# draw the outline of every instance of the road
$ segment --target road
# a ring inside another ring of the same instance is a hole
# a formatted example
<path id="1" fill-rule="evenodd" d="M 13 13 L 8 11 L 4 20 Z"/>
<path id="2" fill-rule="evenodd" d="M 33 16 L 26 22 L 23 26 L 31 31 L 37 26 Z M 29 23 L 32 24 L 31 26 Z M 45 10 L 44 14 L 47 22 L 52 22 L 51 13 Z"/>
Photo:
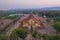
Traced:
<path id="1" fill-rule="evenodd" d="M 42 22 L 42 24 L 45 29 L 37 30 L 41 32 L 39 33 L 46 34 L 52 34 L 50 35 L 55 34 L 56 34 L 56 30 L 50 25 L 49 26 L 49 22 L 48 24 L 45 19 L 40 17 L 40 18 Z"/>
<path id="2" fill-rule="evenodd" d="M 52 26 L 47 23 L 43 23 L 43 26 L 47 29 L 45 30 L 49 33 L 47 34 L 55 34 L 56 32 L 56 31 Z"/>
<path id="3" fill-rule="evenodd" d="M 19 19 L 9 30 L 7 30 L 7 32 L 5 34 L 6 34 L 6 36 L 10 36 L 11 33 L 13 32 L 14 29 L 18 28 L 20 26 L 20 22 L 22 18 Z M 25 15 L 25 14 L 20 14 L 20 17 L 21 15 Z M 19 15 L 19 14 L 18 14 Z M 27 15 L 27 14 L 26 14 Z"/>
<path id="4" fill-rule="evenodd" d="M 16 25 L 13 25 L 6 33 L 5 32 L 6 36 L 10 36 L 10 35 L 14 29 L 18 28 L 20 24 L 19 21 L 20 23 L 20 19 L 14 24 Z"/>

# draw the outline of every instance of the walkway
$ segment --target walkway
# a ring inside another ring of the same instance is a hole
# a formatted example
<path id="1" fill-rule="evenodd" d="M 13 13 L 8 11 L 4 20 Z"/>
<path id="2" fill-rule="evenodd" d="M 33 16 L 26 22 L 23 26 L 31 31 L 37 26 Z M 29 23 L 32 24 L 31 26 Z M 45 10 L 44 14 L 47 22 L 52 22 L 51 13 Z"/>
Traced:
<path id="1" fill-rule="evenodd" d="M 18 28 L 20 24 L 19 21 L 20 23 L 20 18 L 16 23 L 16 24 L 12 26 L 8 31 L 7 29 L 6 36 L 10 36 L 10 35 L 14 29 Z"/>

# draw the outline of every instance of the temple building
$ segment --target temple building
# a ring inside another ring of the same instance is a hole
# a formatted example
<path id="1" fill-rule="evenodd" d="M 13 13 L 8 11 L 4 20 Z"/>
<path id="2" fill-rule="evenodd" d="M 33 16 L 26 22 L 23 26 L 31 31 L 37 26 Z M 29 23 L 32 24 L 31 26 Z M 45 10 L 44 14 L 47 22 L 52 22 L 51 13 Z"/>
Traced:
<path id="1" fill-rule="evenodd" d="M 37 15 L 33 14 L 28 14 L 30 15 L 25 16 L 21 19 L 21 23 L 23 28 L 26 28 L 30 30 L 34 30 L 40 28 L 41 28 L 41 23 L 40 19 Z"/>

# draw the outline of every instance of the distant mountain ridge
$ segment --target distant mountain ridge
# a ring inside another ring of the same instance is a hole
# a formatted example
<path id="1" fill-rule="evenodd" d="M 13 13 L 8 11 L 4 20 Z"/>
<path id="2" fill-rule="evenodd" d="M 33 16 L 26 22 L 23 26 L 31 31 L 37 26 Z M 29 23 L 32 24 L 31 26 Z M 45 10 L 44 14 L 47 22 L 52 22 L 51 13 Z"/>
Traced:
<path id="1" fill-rule="evenodd" d="M 5 10 L 6 11 L 19 11 L 30 10 L 60 10 L 60 7 L 48 7 L 44 8 L 35 8 L 31 9 L 33 8 L 29 9 L 13 9 Z M 0 10 L 0 12 L 3 12 L 4 10 Z"/>
<path id="2" fill-rule="evenodd" d="M 60 10 L 60 7 L 48 7 L 46 8 L 42 8 L 39 10 Z"/>
<path id="3" fill-rule="evenodd" d="M 27 10 L 60 10 L 60 7 L 48 7 L 44 8 L 37 8 L 25 9 L 11 9 L 10 11 L 16 10 L 14 11 L 19 11 L 24 10 L 22 11 Z"/>

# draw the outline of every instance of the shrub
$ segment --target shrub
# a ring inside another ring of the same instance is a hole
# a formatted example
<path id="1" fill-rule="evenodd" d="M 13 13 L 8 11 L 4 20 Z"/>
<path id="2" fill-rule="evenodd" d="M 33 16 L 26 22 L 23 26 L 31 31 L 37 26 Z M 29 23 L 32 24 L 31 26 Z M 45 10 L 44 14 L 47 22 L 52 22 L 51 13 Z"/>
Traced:
<path id="1" fill-rule="evenodd" d="M 41 35 L 40 33 L 36 31 L 37 32 L 33 32 L 32 36 L 37 39 L 38 39 L 42 36 Z"/>

